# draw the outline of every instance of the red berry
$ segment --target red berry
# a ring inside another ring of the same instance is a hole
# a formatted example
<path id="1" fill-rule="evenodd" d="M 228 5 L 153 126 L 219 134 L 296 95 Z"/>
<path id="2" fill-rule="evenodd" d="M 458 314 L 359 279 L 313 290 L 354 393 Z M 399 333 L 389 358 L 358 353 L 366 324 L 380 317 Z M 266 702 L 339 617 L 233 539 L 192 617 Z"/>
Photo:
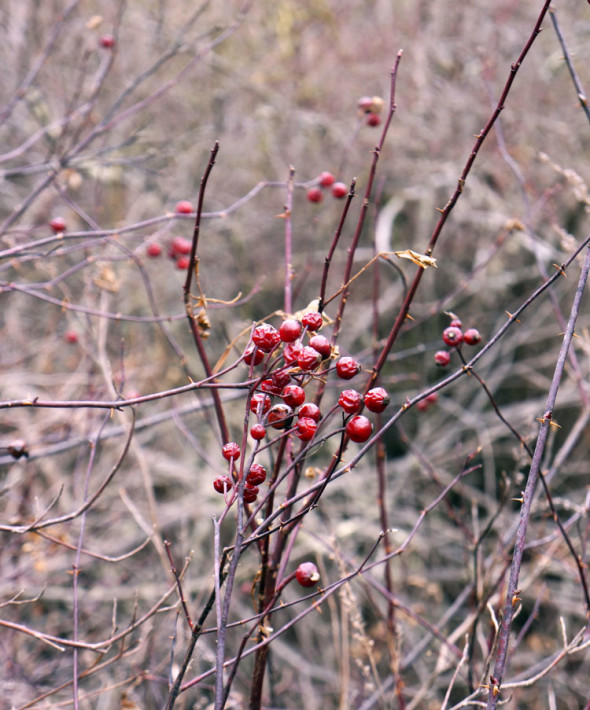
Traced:
<path id="1" fill-rule="evenodd" d="M 297 582 L 302 586 L 308 588 L 316 586 L 320 579 L 320 575 L 318 569 L 314 563 L 310 562 L 304 562 L 299 565 L 296 570 L 295 575 Z"/>
<path id="2" fill-rule="evenodd" d="M 297 385 L 287 385 L 283 390 L 282 394 L 284 402 L 288 405 L 292 407 L 297 407 L 302 404 L 305 400 L 305 392 L 303 388 Z"/>
<path id="3" fill-rule="evenodd" d="M 191 253 L 192 243 L 191 241 L 181 236 L 177 236 L 172 239 L 170 246 L 170 255 L 174 258 L 180 255 L 188 255 Z"/>
<path id="4" fill-rule="evenodd" d="M 369 112 L 367 115 L 366 120 L 366 124 L 371 127 L 376 127 L 380 125 L 381 121 L 381 120 L 380 116 L 374 113 Z"/>
<path id="5" fill-rule="evenodd" d="M 149 257 L 155 258 L 160 256 L 162 252 L 162 248 L 160 244 L 156 242 L 152 242 L 146 247 L 146 252 Z"/>
<path id="6" fill-rule="evenodd" d="M 348 187 L 345 183 L 341 182 L 337 182 L 332 185 L 331 191 L 334 198 L 340 199 L 344 198 L 348 193 Z"/>
<path id="7" fill-rule="evenodd" d="M 430 394 L 424 399 L 430 404 L 434 404 L 438 402 L 438 393 L 436 392 L 434 392 Z"/>
<path id="8" fill-rule="evenodd" d="M 358 362 L 351 357 L 341 357 L 336 364 L 336 371 L 339 378 L 347 380 L 351 379 L 359 373 L 361 368 Z"/>
<path id="9" fill-rule="evenodd" d="M 445 344 L 450 347 L 456 347 L 460 345 L 463 340 L 463 334 L 460 328 L 453 326 L 448 326 L 443 332 L 442 337 Z"/>
<path id="10" fill-rule="evenodd" d="M 390 402 L 390 398 L 386 390 L 381 387 L 375 387 L 367 392 L 364 399 L 365 405 L 369 411 L 376 413 L 381 413 L 386 409 Z"/>
<path id="11" fill-rule="evenodd" d="M 316 432 L 318 424 L 315 420 L 309 417 L 299 417 L 297 423 L 297 437 L 303 441 L 308 441 L 312 439 Z"/>
<path id="12" fill-rule="evenodd" d="M 322 172 L 319 176 L 319 184 L 325 188 L 329 187 L 333 184 L 335 179 L 332 173 L 328 172 Z"/>
<path id="13" fill-rule="evenodd" d="M 309 331 L 315 332 L 320 329 L 323 323 L 323 319 L 321 314 L 316 311 L 312 311 L 305 313 L 302 317 L 302 325 Z"/>
<path id="14" fill-rule="evenodd" d="M 286 369 L 281 369 L 272 373 L 271 378 L 273 384 L 277 389 L 281 390 L 288 385 L 291 379 L 291 375 L 289 373 Z"/>
<path id="15" fill-rule="evenodd" d="M 191 214 L 195 211 L 191 202 L 186 200 L 183 200 L 176 203 L 175 212 L 178 214 Z"/>
<path id="16" fill-rule="evenodd" d="M 297 340 L 300 336 L 302 332 L 302 326 L 300 322 L 294 319 L 286 319 L 281 324 L 279 328 L 280 339 L 285 343 L 291 343 Z"/>
<path id="17" fill-rule="evenodd" d="M 318 422 L 321 417 L 321 413 L 319 407 L 314 403 L 310 402 L 306 402 L 302 404 L 298 411 L 298 416 L 302 418 L 310 418 Z"/>
<path id="18" fill-rule="evenodd" d="M 223 457 L 227 460 L 235 460 L 239 459 L 240 455 L 240 448 L 238 444 L 234 442 L 230 442 L 225 444 L 222 448 L 222 453 Z"/>
<path id="19" fill-rule="evenodd" d="M 271 378 L 263 380 L 260 384 L 260 387 L 262 391 L 272 395 L 279 395 L 282 391 L 282 387 L 277 387 Z"/>
<path id="20" fill-rule="evenodd" d="M 52 230 L 56 233 L 62 232 L 66 230 L 66 224 L 65 220 L 61 217 L 55 217 L 49 223 Z"/>
<path id="21" fill-rule="evenodd" d="M 362 404 L 362 395 L 357 391 L 353 389 L 345 389 L 340 395 L 338 402 L 339 406 L 348 414 L 352 414 L 358 411 Z"/>
<path id="22" fill-rule="evenodd" d="M 300 369 L 304 371 L 310 371 L 316 368 L 320 363 L 322 358 L 319 352 L 310 346 L 304 346 L 298 354 L 297 364 Z"/>
<path id="23" fill-rule="evenodd" d="M 463 334 L 463 339 L 466 344 L 470 346 L 476 345 L 480 343 L 482 339 L 481 335 L 478 330 L 474 328 L 471 328 L 466 330 Z"/>
<path id="24" fill-rule="evenodd" d="M 462 321 L 457 317 L 452 314 L 448 314 L 452 317 L 451 323 L 450 321 L 449 326 L 456 327 L 462 329 Z"/>
<path id="25" fill-rule="evenodd" d="M 250 434 L 252 438 L 258 441 L 262 440 L 266 435 L 266 429 L 262 424 L 258 423 L 252 426 L 250 430 Z"/>
<path id="26" fill-rule="evenodd" d="M 265 481 L 267 474 L 266 469 L 261 465 L 257 463 L 253 463 L 247 475 L 246 480 L 247 483 L 253 486 L 257 486 L 261 484 Z"/>
<path id="27" fill-rule="evenodd" d="M 299 341 L 294 342 L 286 344 L 283 350 L 283 357 L 287 365 L 292 365 L 296 363 L 299 355 L 303 347 Z"/>
<path id="28" fill-rule="evenodd" d="M 425 398 L 421 400 L 417 403 L 417 407 L 419 411 L 426 411 L 430 406 L 438 401 L 438 395 L 436 392 L 430 394 Z"/>
<path id="29" fill-rule="evenodd" d="M 351 440 L 357 443 L 365 442 L 370 436 L 372 432 L 373 426 L 369 419 L 362 415 L 356 415 L 346 423 L 346 432 Z"/>
<path id="30" fill-rule="evenodd" d="M 112 48 L 115 44 L 115 39 L 113 35 L 109 34 L 102 36 L 99 41 L 101 47 L 106 48 Z"/>
<path id="31" fill-rule="evenodd" d="M 176 261 L 176 268 L 179 270 L 186 270 L 189 268 L 190 264 L 190 257 L 188 256 L 179 256 Z"/>
<path id="32" fill-rule="evenodd" d="M 64 333 L 64 338 L 66 342 L 71 344 L 75 344 L 79 341 L 78 335 L 75 330 L 69 330 Z"/>
<path id="33" fill-rule="evenodd" d="M 440 350 L 435 353 L 434 358 L 436 365 L 440 367 L 445 367 L 449 365 L 451 358 L 451 356 L 449 352 L 445 350 Z"/>
<path id="34" fill-rule="evenodd" d="M 323 359 L 329 358 L 331 354 L 331 346 L 330 341 L 326 337 L 322 335 L 317 334 L 309 339 L 309 345 L 319 352 Z"/>
<path id="35" fill-rule="evenodd" d="M 269 396 L 263 393 L 257 392 L 252 397 L 250 401 L 250 411 L 256 414 L 263 415 L 267 413 L 271 405 L 271 401 Z"/>
<path id="36" fill-rule="evenodd" d="M 245 483 L 244 488 L 243 499 L 245 503 L 252 503 L 256 501 L 258 494 L 259 490 L 257 486 L 255 486 Z"/>
<path id="37" fill-rule="evenodd" d="M 264 356 L 264 352 L 254 346 L 250 346 L 245 353 L 244 358 L 244 362 L 248 365 L 252 364 L 257 365 L 263 360 Z"/>
<path id="38" fill-rule="evenodd" d="M 216 477 L 213 483 L 214 489 L 219 493 L 223 494 L 229 491 L 233 486 L 233 482 L 230 477 L 226 475 Z"/>
<path id="39" fill-rule="evenodd" d="M 276 429 L 283 429 L 289 425 L 292 419 L 293 411 L 291 407 L 283 403 L 276 404 L 269 411 L 267 417 L 268 424 Z"/>
<path id="40" fill-rule="evenodd" d="M 316 187 L 311 187 L 307 192 L 307 198 L 310 202 L 317 203 L 321 202 L 323 198 L 323 194 L 320 188 Z"/>
<path id="41" fill-rule="evenodd" d="M 252 341 L 259 349 L 266 353 L 270 352 L 279 344 L 281 339 L 278 331 L 272 325 L 265 323 L 255 327 L 252 336 Z"/>

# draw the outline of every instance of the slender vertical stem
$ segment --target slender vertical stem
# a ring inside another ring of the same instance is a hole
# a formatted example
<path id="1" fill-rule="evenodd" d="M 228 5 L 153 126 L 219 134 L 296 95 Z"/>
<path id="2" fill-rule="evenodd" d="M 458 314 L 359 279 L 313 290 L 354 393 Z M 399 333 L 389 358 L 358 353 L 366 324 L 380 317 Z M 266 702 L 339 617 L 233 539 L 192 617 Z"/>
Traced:
<path id="1" fill-rule="evenodd" d="M 285 272 L 284 295 L 284 309 L 287 314 L 291 314 L 293 309 L 292 298 L 292 283 L 294 275 L 292 261 L 292 218 L 293 196 L 293 187 L 295 172 L 294 166 L 290 166 L 289 175 L 287 186 L 287 193 L 284 211 L 285 227 Z"/>

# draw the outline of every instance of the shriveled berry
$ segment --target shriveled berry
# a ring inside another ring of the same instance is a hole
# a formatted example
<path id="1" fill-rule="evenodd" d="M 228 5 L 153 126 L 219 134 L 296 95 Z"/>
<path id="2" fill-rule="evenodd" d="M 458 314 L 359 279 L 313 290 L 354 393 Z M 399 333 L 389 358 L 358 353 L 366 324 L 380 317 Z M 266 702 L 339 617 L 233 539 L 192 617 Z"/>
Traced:
<path id="1" fill-rule="evenodd" d="M 246 480 L 247 483 L 253 486 L 257 486 L 263 483 L 266 479 L 267 473 L 265 468 L 261 465 L 257 463 L 253 463 L 247 475 Z"/>
<path id="2" fill-rule="evenodd" d="M 480 343 L 482 339 L 480 332 L 476 328 L 471 328 L 466 330 L 463 334 L 463 339 L 466 344 L 470 346 L 476 345 Z"/>
<path id="3" fill-rule="evenodd" d="M 386 409 L 390 402 L 390 398 L 386 390 L 382 387 L 375 387 L 367 392 L 364 399 L 365 405 L 370 412 L 377 413 L 381 413 Z"/>
<path id="4" fill-rule="evenodd" d="M 61 217 L 55 217 L 49 223 L 52 230 L 56 233 L 62 232 L 66 230 L 66 224 L 65 220 Z"/>
<path id="5" fill-rule="evenodd" d="M 244 355 L 244 362 L 248 365 L 252 364 L 257 365 L 261 363 L 264 357 L 265 353 L 261 350 L 254 346 L 250 346 L 247 350 Z"/>
<path id="6" fill-rule="evenodd" d="M 252 397 L 250 401 L 250 411 L 256 414 L 263 415 L 267 413 L 270 408 L 271 404 L 271 400 L 269 396 L 260 392 L 256 392 Z"/>
<path id="7" fill-rule="evenodd" d="M 320 329 L 323 323 L 323 319 L 321 314 L 316 311 L 312 311 L 305 313 L 302 317 L 302 325 L 309 331 L 314 332 Z"/>
<path id="8" fill-rule="evenodd" d="M 310 346 L 304 346 L 298 355 L 297 364 L 300 369 L 306 371 L 310 371 L 316 368 L 321 362 L 322 358 L 319 352 Z"/>
<path id="9" fill-rule="evenodd" d="M 442 337 L 445 344 L 450 347 L 456 347 L 460 345 L 463 340 L 463 334 L 460 328 L 453 326 L 448 326 L 443 332 Z"/>
<path id="10" fill-rule="evenodd" d="M 348 186 L 343 182 L 337 182 L 332 185 L 331 190 L 333 197 L 337 199 L 341 199 L 345 197 L 348 193 Z"/>
<path id="11" fill-rule="evenodd" d="M 319 407 L 314 403 L 310 402 L 306 402 L 301 405 L 298 411 L 298 416 L 302 418 L 310 418 L 318 422 L 321 417 L 321 413 Z"/>
<path id="12" fill-rule="evenodd" d="M 315 420 L 309 417 L 299 417 L 297 423 L 297 431 L 296 435 L 303 441 L 308 441 L 312 439 L 316 432 L 318 424 Z"/>
<path id="13" fill-rule="evenodd" d="M 233 481 L 228 475 L 222 475 L 215 478 L 213 482 L 213 487 L 218 493 L 223 494 L 229 491 L 233 486 Z"/>
<path id="14" fill-rule="evenodd" d="M 162 252 L 162 248 L 160 244 L 156 242 L 152 242 L 147 246 L 146 250 L 146 254 L 151 258 L 155 258 L 160 256 Z"/>
<path id="15" fill-rule="evenodd" d="M 357 443 L 365 442 L 370 436 L 372 432 L 373 426 L 370 420 L 363 415 L 356 415 L 347 422 L 345 429 L 347 434 L 351 440 Z"/>
<path id="16" fill-rule="evenodd" d="M 330 341 L 326 337 L 322 335 L 317 334 L 309 339 L 309 345 L 319 352 L 324 360 L 330 357 L 331 353 L 331 346 Z"/>
<path id="17" fill-rule="evenodd" d="M 335 179 L 333 173 L 327 172 L 322 172 L 319 176 L 319 184 L 325 188 L 329 187 L 333 184 Z"/>
<path id="18" fill-rule="evenodd" d="M 359 373 L 361 368 L 358 362 L 351 357 L 344 356 L 340 358 L 336 364 L 336 371 L 339 378 L 347 380 L 351 379 Z"/>
<path id="19" fill-rule="evenodd" d="M 272 373 L 271 378 L 274 385 L 279 389 L 286 387 L 290 382 L 291 376 L 286 369 L 280 369 Z"/>
<path id="20" fill-rule="evenodd" d="M 279 395 L 282 391 L 282 387 L 276 385 L 271 378 L 260 381 L 260 389 L 264 392 L 273 395 Z"/>
<path id="21" fill-rule="evenodd" d="M 293 414 L 292 408 L 282 402 L 273 406 L 269 411 L 267 417 L 267 421 L 269 425 L 276 429 L 283 429 L 290 424 Z"/>
<path id="22" fill-rule="evenodd" d="M 445 350 L 441 350 L 436 352 L 434 356 L 434 360 L 437 366 L 441 367 L 445 367 L 449 365 L 451 358 L 451 356 L 449 352 Z"/>
<path id="23" fill-rule="evenodd" d="M 181 201 L 177 202 L 175 208 L 175 212 L 179 214 L 190 214 L 194 212 L 193 206 L 191 202 L 186 200 Z"/>
<path id="24" fill-rule="evenodd" d="M 320 575 L 318 569 L 314 563 L 310 562 L 302 562 L 297 568 L 295 574 L 295 578 L 300 585 L 307 588 L 311 588 L 317 585 L 320 579 Z"/>
<path id="25" fill-rule="evenodd" d="M 361 394 L 357 391 L 353 389 L 346 389 L 341 392 L 338 402 L 338 405 L 348 414 L 352 414 L 358 411 L 361 407 L 363 399 Z"/>
<path id="26" fill-rule="evenodd" d="M 280 342 L 280 335 L 276 328 L 270 324 L 264 323 L 255 328 L 252 335 L 252 342 L 261 350 L 267 353 L 272 351 Z"/>
<path id="27" fill-rule="evenodd" d="M 245 503 L 252 503 L 256 501 L 259 491 L 258 487 L 245 483 L 244 486 L 243 499 Z"/>
<path id="28" fill-rule="evenodd" d="M 305 400 L 305 392 L 303 388 L 297 385 L 288 385 L 283 389 L 282 396 L 284 402 L 291 407 L 297 407 L 302 404 Z"/>
<path id="29" fill-rule="evenodd" d="M 279 328 L 280 339 L 285 343 L 291 343 L 297 340 L 300 336 L 302 332 L 302 325 L 298 320 L 292 319 L 286 319 L 281 324 Z"/>
<path id="30" fill-rule="evenodd" d="M 266 437 L 266 429 L 262 424 L 258 423 L 251 426 L 250 433 L 251 437 L 257 441 L 259 441 Z"/>
<path id="31" fill-rule="evenodd" d="M 187 255 L 191 253 L 192 243 L 191 241 L 181 236 L 177 236 L 172 239 L 170 246 L 170 255 L 174 258 L 180 255 Z"/>
<path id="32" fill-rule="evenodd" d="M 239 459 L 241 453 L 240 450 L 240 446 L 235 442 L 230 442 L 225 444 L 222 448 L 222 453 L 223 457 L 227 460 L 235 460 Z"/>
<path id="33" fill-rule="evenodd" d="M 307 192 L 307 198 L 310 202 L 314 203 L 318 203 L 322 201 L 323 197 L 323 193 L 319 187 L 311 187 Z"/>
<path id="34" fill-rule="evenodd" d="M 296 363 L 299 355 L 303 347 L 300 341 L 295 342 L 286 344 L 283 350 L 283 357 L 287 365 L 292 365 Z"/>

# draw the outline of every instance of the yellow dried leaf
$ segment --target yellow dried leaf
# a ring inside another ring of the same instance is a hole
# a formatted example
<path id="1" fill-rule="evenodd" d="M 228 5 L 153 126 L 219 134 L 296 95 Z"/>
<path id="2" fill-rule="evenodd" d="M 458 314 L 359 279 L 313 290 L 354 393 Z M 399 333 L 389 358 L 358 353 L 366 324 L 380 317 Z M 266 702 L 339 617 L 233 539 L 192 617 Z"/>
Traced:
<path id="1" fill-rule="evenodd" d="M 410 249 L 399 251 L 395 251 L 394 254 L 400 258 L 408 259 L 418 266 L 424 269 L 431 266 L 437 268 L 435 259 L 426 255 L 421 254 Z"/>

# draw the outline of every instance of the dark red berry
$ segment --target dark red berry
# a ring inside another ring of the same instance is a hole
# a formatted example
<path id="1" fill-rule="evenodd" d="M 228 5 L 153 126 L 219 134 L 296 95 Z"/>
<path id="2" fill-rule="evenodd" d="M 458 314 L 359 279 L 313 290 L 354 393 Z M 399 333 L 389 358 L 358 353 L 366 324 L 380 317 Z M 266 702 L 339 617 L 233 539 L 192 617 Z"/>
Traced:
<path id="1" fill-rule="evenodd" d="M 299 341 L 295 342 L 286 344 L 283 350 L 283 357 L 287 365 L 292 365 L 296 363 L 299 355 L 303 347 Z"/>
<path id="2" fill-rule="evenodd" d="M 307 198 L 310 202 L 317 203 L 321 202 L 323 198 L 323 194 L 320 188 L 316 187 L 311 187 L 307 192 Z"/>
<path id="3" fill-rule="evenodd" d="M 316 433 L 318 424 L 315 420 L 309 417 L 299 417 L 297 423 L 297 437 L 303 441 L 307 441 L 311 440 Z"/>
<path id="4" fill-rule="evenodd" d="M 417 407 L 419 411 L 425 411 L 438 401 L 438 395 L 436 392 L 430 394 L 425 398 L 421 400 L 417 403 Z"/>
<path id="5" fill-rule="evenodd" d="M 49 223 L 52 230 L 56 233 L 64 232 L 66 229 L 66 224 L 65 220 L 61 217 L 55 217 Z"/>
<path id="6" fill-rule="evenodd" d="M 283 403 L 280 403 L 273 406 L 268 412 L 267 419 L 269 425 L 276 429 L 283 429 L 289 425 L 292 419 L 293 411 L 291 407 Z"/>
<path id="7" fill-rule="evenodd" d="M 456 347 L 460 345 L 463 340 L 463 334 L 460 328 L 453 326 L 448 326 L 443 332 L 442 337 L 445 344 L 450 347 Z"/>
<path id="8" fill-rule="evenodd" d="M 321 314 L 316 311 L 312 311 L 305 313 L 302 317 L 302 325 L 309 331 L 314 332 L 320 329 L 323 323 L 323 319 Z"/>
<path id="9" fill-rule="evenodd" d="M 174 258 L 180 255 L 187 255 L 191 253 L 192 243 L 191 241 L 181 236 L 177 236 L 172 239 L 170 246 L 170 255 Z"/>
<path id="10" fill-rule="evenodd" d="M 101 47 L 107 49 L 112 48 L 115 44 L 115 39 L 113 35 L 109 34 L 102 36 L 99 41 Z"/>
<path id="11" fill-rule="evenodd" d="M 214 489 L 219 493 L 223 494 L 229 491 L 233 486 L 233 482 L 231 478 L 225 474 L 214 479 L 213 485 Z"/>
<path id="12" fill-rule="evenodd" d="M 374 113 L 369 112 L 367 115 L 366 120 L 367 125 L 371 127 L 376 127 L 380 125 L 381 121 L 381 120 L 380 116 Z"/>
<path id="13" fill-rule="evenodd" d="M 451 321 L 449 324 L 450 327 L 455 327 L 461 329 L 462 329 L 462 321 L 457 317 L 453 316 Z"/>
<path id="14" fill-rule="evenodd" d="M 280 339 L 285 343 L 291 343 L 297 340 L 300 336 L 302 332 L 302 325 L 298 320 L 292 319 L 286 319 L 281 324 L 279 328 Z"/>
<path id="15" fill-rule="evenodd" d="M 434 392 L 430 394 L 424 399 L 430 404 L 434 404 L 438 402 L 438 393 L 436 392 Z"/>
<path id="16" fill-rule="evenodd" d="M 271 405 L 271 401 L 269 396 L 263 393 L 257 392 L 252 397 L 250 401 L 250 411 L 261 416 L 267 413 Z"/>
<path id="17" fill-rule="evenodd" d="M 311 337 L 309 341 L 309 345 L 319 352 L 323 359 L 329 358 L 331 354 L 331 346 L 330 341 L 326 337 L 322 335 L 316 334 Z"/>
<path id="18" fill-rule="evenodd" d="M 310 346 L 304 346 L 298 355 L 297 364 L 300 369 L 304 371 L 310 371 L 316 368 L 320 363 L 322 358 L 319 352 Z"/>
<path id="19" fill-rule="evenodd" d="M 77 332 L 73 330 L 69 330 L 64 333 L 64 339 L 65 339 L 67 343 L 74 344 L 78 343 L 79 338 Z"/>
<path id="20" fill-rule="evenodd" d="M 357 443 L 365 442 L 370 436 L 372 432 L 373 426 L 369 419 L 362 415 L 356 415 L 347 422 L 345 429 L 347 434 L 351 440 Z"/>
<path id="21" fill-rule="evenodd" d="M 449 352 L 445 350 L 441 350 L 436 352 L 434 356 L 434 360 L 437 366 L 441 367 L 445 367 L 449 365 L 451 358 L 451 356 Z"/>
<path id="22" fill-rule="evenodd" d="M 302 418 L 310 418 L 318 422 L 321 417 L 321 413 L 319 407 L 315 403 L 307 402 L 302 404 L 298 411 L 298 416 Z"/>
<path id="23" fill-rule="evenodd" d="M 239 459 L 240 455 L 240 448 L 238 444 L 234 442 L 230 442 L 225 444 L 222 448 L 222 453 L 223 457 L 227 460 L 235 460 Z"/>
<path id="24" fill-rule="evenodd" d="M 272 373 L 271 378 L 274 386 L 280 390 L 288 385 L 291 379 L 291 375 L 289 373 L 286 369 L 281 369 Z"/>
<path id="25" fill-rule="evenodd" d="M 252 503 L 256 501 L 259 491 L 258 487 L 245 483 L 244 488 L 243 499 L 245 503 Z"/>
<path id="26" fill-rule="evenodd" d="M 258 423 L 252 426 L 250 430 L 250 434 L 252 438 L 258 441 L 262 440 L 266 435 L 266 429 L 262 424 Z"/>
<path id="27" fill-rule="evenodd" d="M 333 184 L 335 179 L 333 174 L 329 172 L 322 172 L 319 176 L 319 184 L 325 188 L 329 187 Z"/>
<path id="28" fill-rule="evenodd" d="M 179 270 L 186 270 L 189 268 L 190 264 L 190 257 L 188 256 L 179 256 L 176 260 L 176 268 Z"/>
<path id="29" fill-rule="evenodd" d="M 193 206 L 191 202 L 186 200 L 178 202 L 175 207 L 175 212 L 179 214 L 190 214 L 194 212 Z"/>
<path id="30" fill-rule="evenodd" d="M 283 388 L 275 384 L 272 379 L 264 379 L 260 384 L 260 389 L 264 392 L 273 395 L 277 395 L 281 394 Z"/>
<path id="31" fill-rule="evenodd" d="M 390 402 L 390 398 L 386 390 L 382 387 L 375 387 L 367 392 L 364 399 L 365 405 L 370 412 L 377 413 L 381 413 L 386 409 Z"/>
<path id="32" fill-rule="evenodd" d="M 314 563 L 310 562 L 304 562 L 298 566 L 295 573 L 295 577 L 298 583 L 303 587 L 310 588 L 316 586 L 320 579 L 320 575 L 318 569 Z"/>
<path id="33" fill-rule="evenodd" d="M 152 242 L 146 247 L 146 252 L 149 257 L 155 258 L 160 256 L 162 252 L 162 248 L 160 244 L 156 242 Z"/>
<path id="34" fill-rule="evenodd" d="M 257 463 L 253 463 L 247 475 L 246 480 L 247 483 L 253 486 L 257 486 L 261 484 L 265 481 L 267 474 L 266 469 L 261 465 Z"/>
<path id="35" fill-rule="evenodd" d="M 476 345 L 480 343 L 482 339 L 481 335 L 478 330 L 474 328 L 471 328 L 466 330 L 463 334 L 463 339 L 466 344 L 470 346 Z"/>
<path id="36" fill-rule="evenodd" d="M 363 398 L 359 392 L 353 389 L 345 389 L 340 395 L 338 402 L 339 406 L 348 414 L 352 414 L 358 411 L 361 407 Z"/>
<path id="37" fill-rule="evenodd" d="M 305 392 L 303 388 L 297 385 L 288 385 L 283 389 L 282 396 L 284 402 L 291 407 L 297 407 L 302 404 L 305 400 Z"/>
<path id="38" fill-rule="evenodd" d="M 280 335 L 276 328 L 269 324 L 265 323 L 255 327 L 252 336 L 252 342 L 261 350 L 267 353 L 272 351 L 280 342 Z"/>
<path id="39" fill-rule="evenodd" d="M 361 368 L 358 362 L 351 357 L 341 357 L 336 364 L 336 371 L 339 378 L 347 380 L 351 379 L 359 373 Z"/>
<path id="40" fill-rule="evenodd" d="M 344 198 L 348 193 L 348 187 L 345 183 L 341 182 L 337 182 L 332 185 L 331 191 L 334 198 L 340 199 Z"/>
<path id="41" fill-rule="evenodd" d="M 261 363 L 264 357 L 264 352 L 254 346 L 250 346 L 245 353 L 244 358 L 244 362 L 248 365 L 252 364 L 257 365 Z"/>

